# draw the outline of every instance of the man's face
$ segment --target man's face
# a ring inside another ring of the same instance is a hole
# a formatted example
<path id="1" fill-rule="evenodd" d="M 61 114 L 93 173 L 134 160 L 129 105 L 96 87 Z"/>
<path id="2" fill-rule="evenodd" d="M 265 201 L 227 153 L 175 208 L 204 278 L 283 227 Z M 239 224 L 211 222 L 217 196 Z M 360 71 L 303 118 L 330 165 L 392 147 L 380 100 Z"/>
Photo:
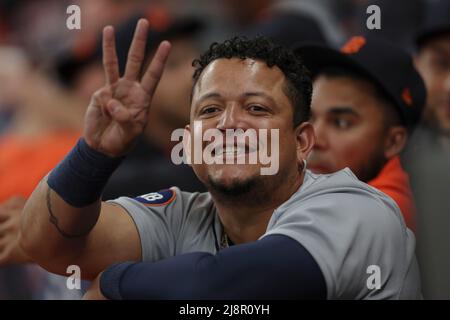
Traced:
<path id="1" fill-rule="evenodd" d="M 383 113 L 374 94 L 373 88 L 367 82 L 347 77 L 332 77 L 320 76 L 315 80 L 312 101 L 312 122 L 316 135 L 316 141 L 308 161 L 309 168 L 316 173 L 332 173 L 348 166 L 360 180 L 365 181 L 373 179 L 378 173 L 385 161 L 383 149 L 384 129 Z"/>
<path id="2" fill-rule="evenodd" d="M 202 131 L 213 128 L 219 129 L 224 134 L 227 129 L 241 129 L 245 132 L 251 130 L 268 129 L 267 147 L 270 151 L 271 139 L 270 129 L 279 129 L 279 169 L 277 174 L 261 176 L 261 164 L 231 164 L 192 164 L 193 168 L 200 180 L 207 185 L 210 190 L 226 190 L 232 192 L 236 190 L 245 190 L 253 186 L 268 188 L 275 188 L 282 178 L 285 183 L 298 176 L 297 138 L 293 124 L 293 106 L 283 90 L 286 80 L 281 70 L 277 67 L 269 68 L 264 62 L 247 59 L 243 60 L 234 58 L 215 60 L 206 67 L 194 88 L 191 109 L 190 131 L 192 136 L 194 121 L 200 121 L 202 125 Z M 203 142 L 203 149 L 213 142 Z M 228 155 L 225 157 L 237 157 L 237 155 Z M 245 150 L 247 158 L 249 150 Z"/>
<path id="3" fill-rule="evenodd" d="M 425 119 L 430 123 L 437 126 L 442 130 L 450 133 L 450 34 L 431 40 L 423 47 L 420 53 L 416 58 L 416 67 L 421 74 L 425 82 L 428 91 L 426 107 L 424 113 Z"/>

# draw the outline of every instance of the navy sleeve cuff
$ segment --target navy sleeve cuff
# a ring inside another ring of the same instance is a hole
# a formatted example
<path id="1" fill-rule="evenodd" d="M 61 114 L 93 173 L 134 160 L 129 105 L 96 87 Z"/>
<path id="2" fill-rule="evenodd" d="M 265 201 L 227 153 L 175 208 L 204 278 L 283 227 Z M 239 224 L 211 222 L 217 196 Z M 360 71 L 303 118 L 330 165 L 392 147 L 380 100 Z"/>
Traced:
<path id="1" fill-rule="evenodd" d="M 121 263 L 115 264 L 106 269 L 102 274 L 100 280 L 100 290 L 103 295 L 107 298 L 113 300 L 122 300 L 121 292 L 120 288 L 121 280 L 128 268 L 134 264 L 133 262 L 125 262 Z"/>

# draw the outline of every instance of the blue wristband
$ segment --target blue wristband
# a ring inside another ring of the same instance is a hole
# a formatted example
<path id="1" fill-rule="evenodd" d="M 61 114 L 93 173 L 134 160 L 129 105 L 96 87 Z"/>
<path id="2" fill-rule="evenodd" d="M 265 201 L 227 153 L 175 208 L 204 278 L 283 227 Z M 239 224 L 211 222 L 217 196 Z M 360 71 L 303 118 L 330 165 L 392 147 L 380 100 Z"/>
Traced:
<path id="1" fill-rule="evenodd" d="M 113 158 L 97 151 L 90 147 L 82 137 L 76 145 L 65 158 L 50 174 L 47 182 L 50 188 L 52 189 L 66 202 L 72 206 L 79 208 L 92 204 L 100 198 L 104 188 L 109 178 L 115 170 L 121 163 L 124 157 Z"/>

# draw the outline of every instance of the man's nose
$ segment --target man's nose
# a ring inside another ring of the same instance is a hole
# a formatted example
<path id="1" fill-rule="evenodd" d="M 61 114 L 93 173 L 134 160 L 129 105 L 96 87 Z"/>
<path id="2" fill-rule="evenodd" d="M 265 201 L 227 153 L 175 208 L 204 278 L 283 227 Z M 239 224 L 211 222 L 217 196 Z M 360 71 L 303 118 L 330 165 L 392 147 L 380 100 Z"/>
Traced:
<path id="1" fill-rule="evenodd" d="M 237 104 L 231 104 L 227 106 L 221 115 L 217 124 L 217 129 L 221 130 L 232 129 L 246 129 L 247 125 L 246 126 L 245 116 L 243 111 L 241 107 Z"/>

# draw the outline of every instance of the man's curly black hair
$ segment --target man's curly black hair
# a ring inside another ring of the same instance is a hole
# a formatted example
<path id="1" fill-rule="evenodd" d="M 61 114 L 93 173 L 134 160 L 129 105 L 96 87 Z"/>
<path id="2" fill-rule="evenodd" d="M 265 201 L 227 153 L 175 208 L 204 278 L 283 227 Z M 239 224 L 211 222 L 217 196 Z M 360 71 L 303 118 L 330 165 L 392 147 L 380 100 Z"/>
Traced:
<path id="1" fill-rule="evenodd" d="M 229 59 L 234 58 L 246 59 L 246 58 L 263 61 L 270 67 L 276 66 L 282 71 L 286 78 L 285 94 L 290 100 L 294 108 L 294 117 L 293 122 L 295 126 L 309 119 L 312 90 L 312 81 L 309 73 L 299 56 L 289 49 L 276 45 L 266 38 L 261 36 L 253 39 L 248 39 L 245 37 L 234 37 L 221 43 L 214 42 L 208 50 L 197 59 L 194 60 L 192 65 L 196 68 L 193 77 L 195 85 L 203 71 L 212 61 L 223 58 Z"/>

